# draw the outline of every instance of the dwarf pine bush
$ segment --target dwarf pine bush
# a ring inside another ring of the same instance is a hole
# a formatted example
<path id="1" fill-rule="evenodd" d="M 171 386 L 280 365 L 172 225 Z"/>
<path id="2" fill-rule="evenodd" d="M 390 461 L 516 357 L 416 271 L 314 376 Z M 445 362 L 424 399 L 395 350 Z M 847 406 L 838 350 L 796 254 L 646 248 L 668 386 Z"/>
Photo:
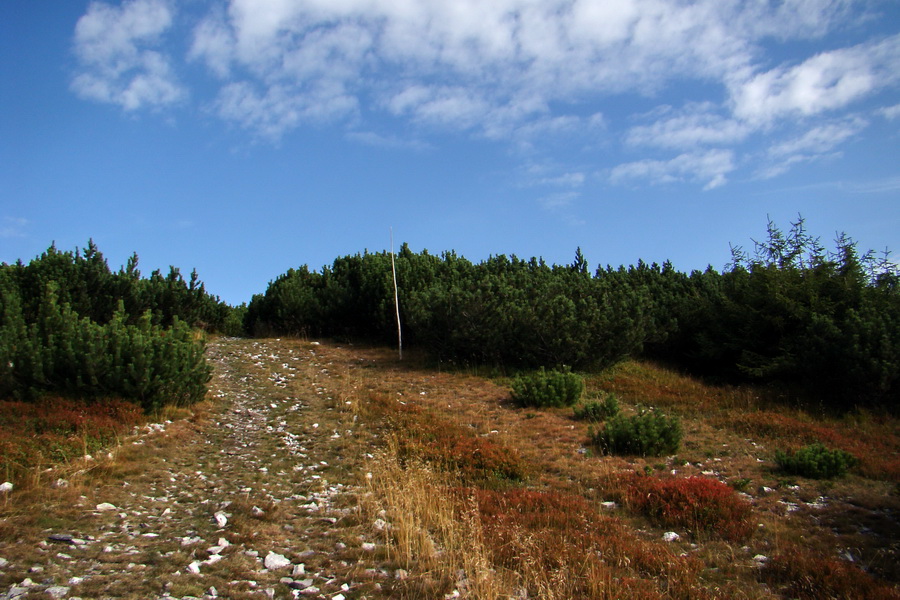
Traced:
<path id="1" fill-rule="evenodd" d="M 517 376 L 512 383 L 512 397 L 515 403 L 522 407 L 555 407 L 572 406 L 580 399 L 584 389 L 583 378 L 567 369 L 546 371 L 543 367 L 538 371 L 528 375 Z"/>
<path id="2" fill-rule="evenodd" d="M 591 400 L 575 407 L 574 412 L 574 417 L 579 420 L 585 420 L 597 422 L 602 422 L 617 415 L 620 409 L 618 401 L 614 395 L 610 393 L 602 400 Z"/>
<path id="3" fill-rule="evenodd" d="M 845 475 L 847 471 L 858 463 L 858 459 L 851 454 L 839 449 L 829 449 L 819 442 L 804 447 L 791 454 L 776 450 L 775 460 L 779 467 L 787 473 L 809 478 L 828 479 Z"/>
<path id="4" fill-rule="evenodd" d="M 680 420 L 676 417 L 670 417 L 654 410 L 650 410 L 631 416 L 618 415 L 606 423 L 604 427 L 592 435 L 592 440 L 604 453 L 623 455 L 658 456 L 676 453 L 679 447 L 682 436 Z"/>

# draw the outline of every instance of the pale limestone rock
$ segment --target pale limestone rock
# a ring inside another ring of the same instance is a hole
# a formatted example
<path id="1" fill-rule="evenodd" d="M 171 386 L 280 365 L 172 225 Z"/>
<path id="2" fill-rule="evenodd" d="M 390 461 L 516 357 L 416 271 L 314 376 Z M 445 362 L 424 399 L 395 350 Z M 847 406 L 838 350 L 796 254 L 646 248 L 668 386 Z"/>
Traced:
<path id="1" fill-rule="evenodd" d="M 284 556 L 280 554 L 270 551 L 264 559 L 264 565 L 266 569 L 275 570 L 285 568 L 291 565 L 291 561 Z"/>

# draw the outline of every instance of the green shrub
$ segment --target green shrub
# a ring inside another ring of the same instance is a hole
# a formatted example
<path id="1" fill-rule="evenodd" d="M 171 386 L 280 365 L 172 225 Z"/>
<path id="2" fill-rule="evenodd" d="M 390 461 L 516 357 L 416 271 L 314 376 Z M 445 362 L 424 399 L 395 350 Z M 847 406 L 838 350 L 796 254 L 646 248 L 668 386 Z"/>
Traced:
<path id="1" fill-rule="evenodd" d="M 858 463 L 858 459 L 851 454 L 839 449 L 829 449 L 819 442 L 804 447 L 792 454 L 776 451 L 775 460 L 779 467 L 787 473 L 810 478 L 825 479 L 843 476 L 849 469 Z"/>
<path id="2" fill-rule="evenodd" d="M 592 400 L 575 407 L 574 412 L 575 419 L 586 420 L 597 422 L 602 422 L 617 415 L 620 409 L 618 401 L 614 395 L 610 393 L 604 400 Z"/>
<path id="3" fill-rule="evenodd" d="M 618 415 L 606 423 L 605 427 L 592 436 L 592 441 L 604 452 L 610 454 L 652 456 L 660 456 L 677 452 L 682 436 L 681 424 L 677 417 L 669 417 L 651 409 L 629 417 Z"/>
<path id="4" fill-rule="evenodd" d="M 559 371 L 555 370 L 547 371 L 542 367 L 539 371 L 528 375 L 517 376 L 512 383 L 512 397 L 515 403 L 522 407 L 555 407 L 570 406 L 578 402 L 583 392 L 584 386 L 583 378 L 567 369 Z"/>

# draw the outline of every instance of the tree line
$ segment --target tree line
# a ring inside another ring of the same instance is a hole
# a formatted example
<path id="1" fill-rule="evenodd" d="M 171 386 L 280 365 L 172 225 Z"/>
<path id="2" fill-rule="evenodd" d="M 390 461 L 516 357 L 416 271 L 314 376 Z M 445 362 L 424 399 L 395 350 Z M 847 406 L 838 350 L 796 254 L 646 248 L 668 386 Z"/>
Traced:
<path id="1" fill-rule="evenodd" d="M 579 249 L 570 265 L 548 264 L 541 259 L 499 255 L 475 264 L 451 251 L 436 255 L 402 246 L 395 258 L 404 344 L 426 351 L 434 360 L 463 365 L 492 365 L 518 369 L 553 368 L 604 369 L 630 356 L 654 358 L 693 373 L 733 383 L 748 382 L 776 386 L 831 408 L 878 407 L 896 411 L 900 405 L 900 274 L 887 255 L 860 254 L 853 240 L 840 235 L 831 251 L 807 233 L 802 217 L 785 232 L 770 221 L 766 238 L 751 249 L 732 248 L 732 262 L 720 272 L 712 268 L 683 274 L 668 262 L 591 269 Z M 150 410 L 166 403 L 190 403 L 203 397 L 210 370 L 203 357 L 204 332 L 257 336 L 286 335 L 325 337 L 393 345 L 396 337 L 391 254 L 382 252 L 340 257 L 316 272 L 303 265 L 277 277 L 247 305 L 231 307 L 206 291 L 195 270 L 186 280 L 177 268 L 141 277 L 136 254 L 114 273 L 92 240 L 84 250 L 60 251 L 53 246 L 29 263 L 0 264 L 0 398 L 34 400 L 53 394 L 88 398 L 117 397 L 135 400 Z"/>
<path id="2" fill-rule="evenodd" d="M 560 265 L 499 255 L 476 264 L 451 252 L 435 255 L 403 246 L 395 257 L 404 343 L 422 348 L 437 360 L 527 368 L 570 366 L 577 369 L 603 369 L 629 356 L 654 357 L 694 373 L 727 381 L 777 385 L 835 409 L 876 405 L 896 411 L 900 392 L 900 291 L 897 267 L 885 257 L 859 253 L 851 238 L 839 236 L 832 251 L 808 234 L 802 217 L 786 232 L 770 221 L 765 241 L 755 242 L 751 252 L 733 247 L 731 264 L 724 269 L 679 273 L 670 263 L 598 268 L 592 273 L 579 249 L 571 264 Z M 365 253 L 337 258 L 332 265 L 313 272 L 306 266 L 286 271 L 251 300 L 243 323 L 251 335 L 298 335 L 355 339 L 391 345 L 396 338 L 390 253 Z"/>

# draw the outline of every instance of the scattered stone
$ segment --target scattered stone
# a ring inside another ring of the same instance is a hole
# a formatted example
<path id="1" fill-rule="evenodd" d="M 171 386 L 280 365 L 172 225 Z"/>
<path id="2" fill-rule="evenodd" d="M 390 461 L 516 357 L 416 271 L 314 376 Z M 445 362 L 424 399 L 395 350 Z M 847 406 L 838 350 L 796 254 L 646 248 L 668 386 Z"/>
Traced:
<path id="1" fill-rule="evenodd" d="M 212 555 L 216 555 L 221 554 L 222 551 L 230 545 L 227 539 L 223 538 L 219 538 L 217 545 L 211 547 L 207 549 L 208 553 Z"/>
<path id="2" fill-rule="evenodd" d="M 67 534 L 52 534 L 48 536 L 48 540 L 54 542 L 61 543 L 70 544 L 74 545 L 74 536 Z"/>
<path id="3" fill-rule="evenodd" d="M 298 590 L 304 590 L 309 588 L 313 586 L 314 580 L 312 579 L 303 579 L 305 580 L 298 581 L 294 580 L 291 584 L 288 584 L 290 588 Z"/>
<path id="4" fill-rule="evenodd" d="M 0 492 L 5 493 L 11 492 L 12 491 L 14 486 L 11 482 L 5 482 L 1 484 L 0 485 Z"/>
<path id="5" fill-rule="evenodd" d="M 674 532 L 667 532 L 663 534 L 663 540 L 667 542 L 674 542 L 680 539 L 680 535 Z"/>
<path id="6" fill-rule="evenodd" d="M 753 557 L 754 562 L 756 562 L 758 566 L 762 566 L 770 559 L 766 556 L 759 554 L 758 554 Z"/>
<path id="7" fill-rule="evenodd" d="M 284 556 L 280 554 L 270 551 L 264 559 L 264 565 L 267 570 L 276 570 L 285 568 L 291 565 L 291 561 Z"/>
<path id="8" fill-rule="evenodd" d="M 605 502 L 601 502 L 601 507 L 605 510 L 615 510 L 618 506 L 616 502 L 610 501 L 603 501 Z"/>
<path id="9" fill-rule="evenodd" d="M 376 544 L 367 542 L 362 544 L 362 549 L 365 551 L 369 552 L 373 552 L 375 549 L 375 545 Z"/>
<path id="10" fill-rule="evenodd" d="M 63 598 L 67 596 L 69 592 L 69 588 L 62 586 L 51 586 L 44 591 L 53 598 L 58 599 Z"/>
<path id="11" fill-rule="evenodd" d="M 227 515 L 223 512 L 219 511 L 214 514 L 214 518 L 219 528 L 223 528 L 227 525 L 228 519 Z"/>
<path id="12" fill-rule="evenodd" d="M 301 576 L 305 574 L 305 564 L 301 563 L 300 564 L 294 565 L 291 576 L 295 578 Z"/>
<path id="13" fill-rule="evenodd" d="M 188 565 L 187 570 L 191 573 L 195 574 L 199 574 L 200 572 L 200 566 L 201 562 L 195 561 Z"/>
<path id="14" fill-rule="evenodd" d="M 117 510 L 117 506 L 107 502 L 106 502 L 97 505 L 95 510 L 103 512 L 107 511 L 113 511 Z"/>
<path id="15" fill-rule="evenodd" d="M 0 568 L 6 567 L 8 564 L 8 560 L 4 558 L 0 558 Z"/>

